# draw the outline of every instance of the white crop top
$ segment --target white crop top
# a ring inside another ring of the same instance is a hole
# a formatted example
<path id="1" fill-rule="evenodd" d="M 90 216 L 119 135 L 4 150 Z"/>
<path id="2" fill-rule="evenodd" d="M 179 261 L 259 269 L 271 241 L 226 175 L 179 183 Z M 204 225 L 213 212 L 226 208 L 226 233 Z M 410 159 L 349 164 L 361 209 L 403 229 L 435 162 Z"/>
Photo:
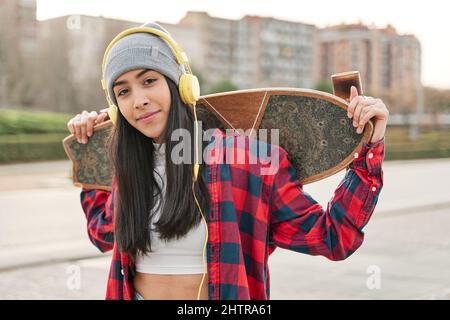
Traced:
<path id="1" fill-rule="evenodd" d="M 200 223 L 186 234 L 185 236 L 177 240 L 175 239 L 169 241 L 161 240 L 155 231 L 150 231 L 152 251 L 146 255 L 142 255 L 139 251 L 136 257 L 136 271 L 141 273 L 158 274 L 201 274 L 204 272 L 203 267 L 203 250 L 206 234 L 203 218 Z M 165 168 L 165 143 L 157 144 L 153 142 L 155 149 L 155 170 L 161 175 L 162 179 L 155 173 L 155 179 L 162 189 L 162 197 L 164 201 L 167 182 Z M 155 219 L 159 218 L 161 212 L 158 210 L 155 215 Z M 154 223 L 152 222 L 151 230 L 154 230 Z M 163 209 L 161 205 L 159 209 Z"/>

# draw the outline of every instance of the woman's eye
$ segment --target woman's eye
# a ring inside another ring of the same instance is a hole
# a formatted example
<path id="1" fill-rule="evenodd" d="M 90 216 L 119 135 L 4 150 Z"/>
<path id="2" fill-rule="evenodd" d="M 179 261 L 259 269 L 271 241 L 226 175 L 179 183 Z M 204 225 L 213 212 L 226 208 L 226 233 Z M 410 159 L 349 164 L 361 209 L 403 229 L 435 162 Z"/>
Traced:
<path id="1" fill-rule="evenodd" d="M 127 91 L 127 89 L 122 89 L 124 90 L 120 90 L 118 93 L 118 96 L 122 96 L 121 95 L 126 93 Z"/>
<path id="2" fill-rule="evenodd" d="M 149 84 L 155 81 L 156 81 L 156 79 L 148 78 L 150 79 L 146 79 L 144 82 L 145 84 Z"/>

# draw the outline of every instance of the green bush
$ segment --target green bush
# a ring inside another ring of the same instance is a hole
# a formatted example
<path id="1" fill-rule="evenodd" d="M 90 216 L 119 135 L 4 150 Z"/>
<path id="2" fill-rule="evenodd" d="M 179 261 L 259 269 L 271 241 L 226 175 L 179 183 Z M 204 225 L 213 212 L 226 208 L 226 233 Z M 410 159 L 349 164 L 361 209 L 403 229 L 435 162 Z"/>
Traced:
<path id="1" fill-rule="evenodd" d="M 57 113 L 45 112 L 19 111 L 15 110 L 2 110 L 0 113 L 0 135 L 22 134 L 41 133 L 67 133 L 68 131 L 66 124 L 73 115 Z"/>
<path id="2" fill-rule="evenodd" d="M 62 140 L 69 134 L 22 134 L 20 135 L 8 135 L 0 136 L 0 163 L 22 162 L 44 160 L 68 159 L 62 145 Z"/>
<path id="3" fill-rule="evenodd" d="M 57 135 L 22 135 L 19 137 L 13 135 L 9 141 L 4 136 L 0 138 L 0 163 L 31 161 L 44 160 L 67 159 L 62 144 L 62 140 L 65 136 Z"/>
<path id="4" fill-rule="evenodd" d="M 424 129 L 416 140 L 412 140 L 409 136 L 409 128 L 405 127 L 388 127 L 386 133 L 385 160 L 402 160 L 419 159 L 442 158 L 450 157 L 450 136 L 447 130 L 441 130 L 441 131 L 430 129 L 426 130 Z"/>
<path id="5" fill-rule="evenodd" d="M 47 112 L 40 112 L 13 110 L 0 110 L 0 163 L 20 162 L 31 161 L 44 160 L 67 159 L 62 145 L 62 141 L 69 133 L 66 125 L 68 121 L 73 115 Z"/>
<path id="6" fill-rule="evenodd" d="M 37 112 L 8 110 L 0 112 L 0 163 L 20 162 L 46 160 L 67 159 L 61 141 L 69 134 L 66 124 L 73 115 L 45 112 Z M 405 127 L 389 127 L 386 133 L 386 143 L 385 160 L 440 158 L 445 157 L 450 157 L 450 136 L 447 131 L 424 130 L 417 140 L 411 140 L 408 133 L 409 129 Z"/>

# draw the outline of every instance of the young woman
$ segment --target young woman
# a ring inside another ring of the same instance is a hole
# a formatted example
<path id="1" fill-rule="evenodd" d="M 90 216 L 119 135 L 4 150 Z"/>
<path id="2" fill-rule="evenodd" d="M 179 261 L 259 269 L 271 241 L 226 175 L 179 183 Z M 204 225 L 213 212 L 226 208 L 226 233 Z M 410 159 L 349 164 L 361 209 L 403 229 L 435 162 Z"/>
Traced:
<path id="1" fill-rule="evenodd" d="M 107 48 L 103 74 L 108 99 L 118 107 L 111 145 L 111 155 L 114 166 L 114 175 L 112 191 L 81 189 L 81 204 L 86 215 L 88 232 L 91 241 L 103 252 L 113 250 L 113 254 L 106 294 L 106 299 L 270 299 L 268 256 L 278 247 L 312 255 L 321 255 L 333 260 L 347 259 L 362 243 L 364 234 L 362 230 L 369 220 L 375 208 L 383 183 L 384 136 L 389 112 L 381 100 L 357 96 L 356 88 L 352 88 L 348 117 L 353 118 L 356 130 L 360 132 L 370 118 L 376 125 L 371 142 L 363 145 L 361 152 L 355 156 L 326 210 L 302 189 L 286 151 L 278 145 L 279 163 L 276 173 L 269 175 L 259 175 L 262 164 L 236 164 L 225 161 L 224 151 L 212 162 L 202 161 L 196 183 L 192 186 L 194 166 L 191 161 L 180 163 L 173 160 L 178 148 L 172 134 L 180 128 L 194 137 L 194 109 L 180 97 L 180 79 L 186 71 L 180 66 L 173 44 L 155 33 L 147 32 L 134 32 L 124 36 Z M 68 127 L 81 143 L 86 143 L 93 132 L 93 126 L 105 120 L 107 114 L 85 111 L 69 121 Z M 210 138 L 201 144 L 201 149 L 215 151 L 220 149 L 250 153 L 248 136 L 244 146 L 234 142 L 240 137 L 215 129 Z M 161 26 L 151 23 L 144 26 L 168 33 Z"/>

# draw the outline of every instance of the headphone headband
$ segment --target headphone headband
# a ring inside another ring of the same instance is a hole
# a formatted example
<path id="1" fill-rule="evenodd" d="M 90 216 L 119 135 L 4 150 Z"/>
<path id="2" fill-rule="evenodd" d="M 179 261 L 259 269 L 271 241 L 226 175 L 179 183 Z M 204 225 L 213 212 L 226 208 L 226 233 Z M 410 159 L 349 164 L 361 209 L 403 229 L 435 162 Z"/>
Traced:
<path id="1" fill-rule="evenodd" d="M 194 128 L 195 134 L 195 154 L 196 156 L 193 171 L 193 192 L 194 190 L 194 184 L 198 176 L 200 166 L 198 160 L 198 134 L 199 130 L 197 121 L 196 102 L 200 96 L 200 89 L 198 79 L 192 73 L 187 56 L 181 49 L 179 45 L 166 33 L 157 29 L 149 27 L 134 27 L 123 31 L 114 38 L 107 47 L 104 54 L 102 62 L 102 80 L 101 78 L 102 87 L 105 92 L 109 106 L 108 113 L 110 116 L 112 122 L 115 123 L 117 118 L 118 108 L 111 100 L 106 85 L 104 77 L 106 58 L 112 46 L 125 36 L 135 33 L 148 33 L 153 34 L 164 40 L 169 46 L 173 52 L 179 65 L 184 66 L 184 74 L 181 75 L 179 82 L 178 87 L 182 101 L 193 106 L 194 110 L 195 124 Z"/>

